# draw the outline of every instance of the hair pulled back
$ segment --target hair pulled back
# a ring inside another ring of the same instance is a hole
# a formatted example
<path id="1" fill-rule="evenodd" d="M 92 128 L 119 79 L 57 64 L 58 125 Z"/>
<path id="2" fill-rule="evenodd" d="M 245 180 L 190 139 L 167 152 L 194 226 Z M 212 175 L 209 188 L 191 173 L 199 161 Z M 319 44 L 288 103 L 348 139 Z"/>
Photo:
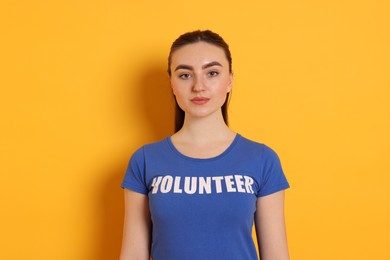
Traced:
<path id="1" fill-rule="evenodd" d="M 171 45 L 170 52 L 168 58 L 168 75 L 171 76 L 171 61 L 173 53 L 177 50 L 186 45 L 201 42 L 205 42 L 216 46 L 222 48 L 228 61 L 229 67 L 229 72 L 232 73 L 232 59 L 228 44 L 224 40 L 220 35 L 209 30 L 195 30 L 197 31 L 190 32 L 183 34 L 176 39 Z M 182 127 L 184 123 L 185 112 L 181 109 L 175 98 L 175 132 L 179 131 Z M 227 110 L 230 93 L 227 93 L 226 99 L 221 109 L 224 121 L 228 126 L 228 114 Z"/>

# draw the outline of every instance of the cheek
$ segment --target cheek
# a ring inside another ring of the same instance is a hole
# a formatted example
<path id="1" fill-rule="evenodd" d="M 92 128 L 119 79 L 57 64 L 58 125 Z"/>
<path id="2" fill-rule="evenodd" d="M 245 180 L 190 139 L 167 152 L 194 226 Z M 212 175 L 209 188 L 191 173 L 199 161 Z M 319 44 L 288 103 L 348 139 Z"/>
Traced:
<path id="1" fill-rule="evenodd" d="M 183 88 L 182 88 L 179 86 L 175 85 L 171 85 L 172 92 L 176 99 L 180 99 L 184 94 L 183 92 Z"/>
<path id="2" fill-rule="evenodd" d="M 175 96 L 181 96 L 186 94 L 190 88 L 191 82 L 190 80 L 184 81 L 175 80 L 171 80 L 171 87 L 172 91 Z"/>
<path id="3" fill-rule="evenodd" d="M 218 91 L 221 95 L 226 94 L 231 91 L 231 85 L 229 80 L 225 80 L 227 81 L 222 82 L 218 88 Z"/>

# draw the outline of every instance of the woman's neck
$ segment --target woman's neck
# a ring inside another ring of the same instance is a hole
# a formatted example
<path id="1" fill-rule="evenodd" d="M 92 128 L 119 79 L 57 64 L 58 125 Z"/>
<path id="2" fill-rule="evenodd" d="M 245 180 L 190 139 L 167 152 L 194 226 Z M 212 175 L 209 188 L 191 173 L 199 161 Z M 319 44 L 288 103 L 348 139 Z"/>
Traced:
<path id="1" fill-rule="evenodd" d="M 216 113 L 204 118 L 192 118 L 187 116 L 184 121 L 183 127 L 175 134 L 175 138 L 179 139 L 182 141 L 188 141 L 193 142 L 199 144 L 211 143 L 215 141 L 220 141 L 228 139 L 232 139 L 235 134 L 226 124 L 223 118 L 222 113 Z"/>
<path id="2" fill-rule="evenodd" d="M 216 114 L 208 117 L 196 118 L 191 118 L 187 117 L 184 122 L 182 129 L 181 129 L 170 138 L 173 144 L 179 152 L 187 156 L 195 158 L 211 158 L 222 154 L 231 144 L 236 136 L 236 133 L 231 130 L 225 123 L 221 113 L 220 115 Z"/>

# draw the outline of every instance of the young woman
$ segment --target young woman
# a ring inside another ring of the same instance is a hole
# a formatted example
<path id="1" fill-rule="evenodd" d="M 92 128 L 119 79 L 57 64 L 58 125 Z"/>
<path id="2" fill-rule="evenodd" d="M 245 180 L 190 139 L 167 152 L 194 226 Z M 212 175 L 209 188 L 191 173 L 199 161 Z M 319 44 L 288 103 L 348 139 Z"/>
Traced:
<path id="1" fill-rule="evenodd" d="M 231 130 L 227 124 L 227 104 L 233 83 L 232 60 L 228 45 L 219 35 L 210 31 L 194 31 L 180 36 L 172 45 L 168 61 L 168 70 L 173 94 L 176 100 L 176 133 L 161 141 L 145 145 L 135 152 L 130 161 L 122 185 L 125 190 L 125 218 L 123 242 L 121 254 L 121 260 L 147 260 L 151 257 L 155 260 L 251 260 L 258 259 L 251 231 L 255 222 L 259 251 L 262 260 L 289 260 L 284 219 L 284 191 L 289 185 L 282 170 L 277 154 L 267 146 L 247 139 Z"/>

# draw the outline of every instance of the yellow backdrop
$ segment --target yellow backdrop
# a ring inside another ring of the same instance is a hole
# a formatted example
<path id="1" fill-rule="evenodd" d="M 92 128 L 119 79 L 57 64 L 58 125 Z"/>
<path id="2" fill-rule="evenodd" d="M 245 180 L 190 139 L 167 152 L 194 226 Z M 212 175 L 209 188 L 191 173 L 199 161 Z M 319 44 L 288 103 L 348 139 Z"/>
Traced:
<path id="1" fill-rule="evenodd" d="M 389 1 L 376 0 L 286 1 L 205 1 L 123 1 L 59 0 L 5 1 L 0 4 L 1 116 L 0 259 L 101 260 L 118 258 L 123 220 L 123 198 L 120 183 L 130 156 L 141 144 L 158 140 L 171 133 L 173 128 L 172 101 L 166 74 L 166 59 L 170 44 L 179 34 L 196 29 L 211 29 L 221 34 L 231 45 L 235 81 L 230 110 L 232 128 L 247 137 L 267 144 L 277 150 L 292 188 L 286 192 L 286 217 L 291 260 L 353 260 L 362 259 L 389 260 L 390 208 L 390 101 Z"/>

